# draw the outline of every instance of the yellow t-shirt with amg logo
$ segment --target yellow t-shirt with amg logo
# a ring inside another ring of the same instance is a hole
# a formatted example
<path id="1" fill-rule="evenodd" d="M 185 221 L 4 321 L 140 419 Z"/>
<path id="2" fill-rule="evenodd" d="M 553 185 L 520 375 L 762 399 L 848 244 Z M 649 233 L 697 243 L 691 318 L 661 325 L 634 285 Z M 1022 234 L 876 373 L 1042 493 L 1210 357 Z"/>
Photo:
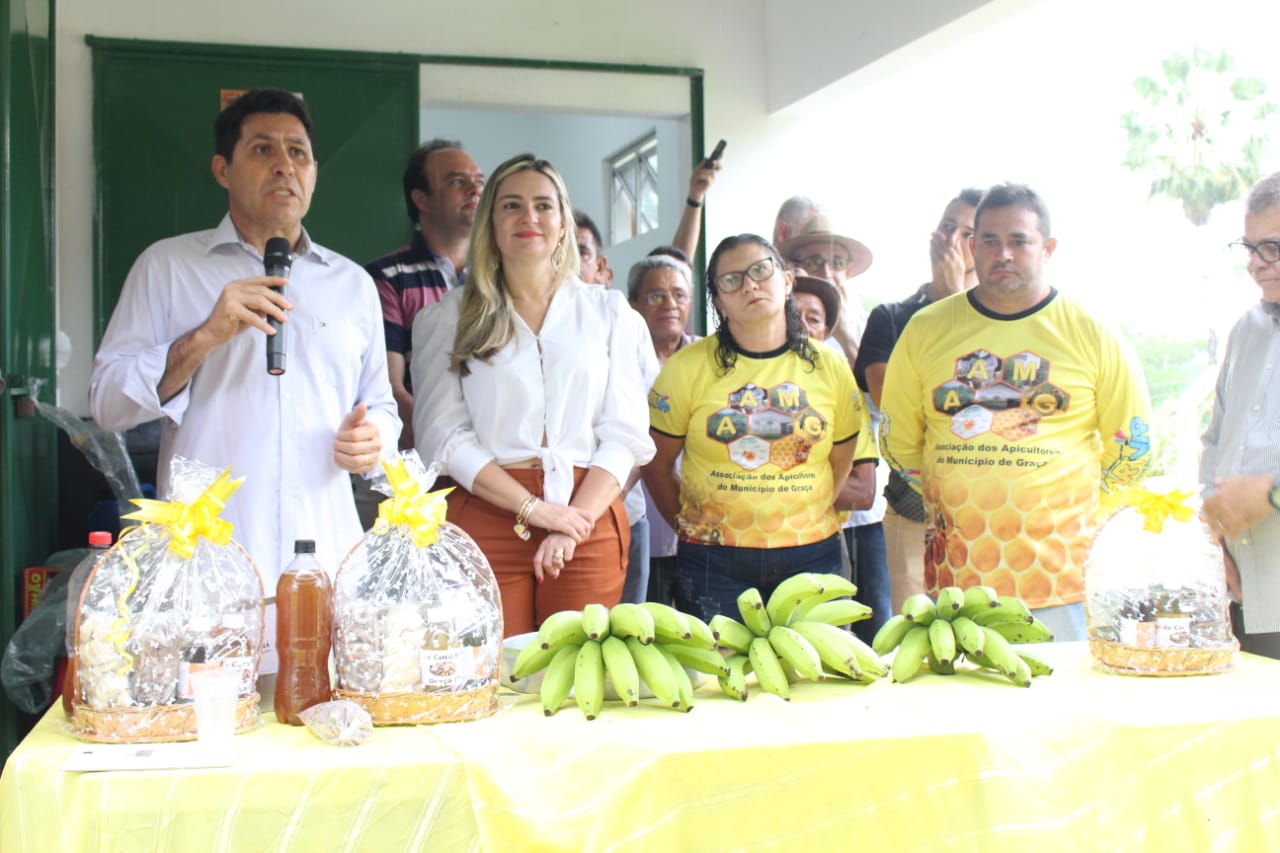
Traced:
<path id="1" fill-rule="evenodd" d="M 667 360 L 649 395 L 651 426 L 660 433 L 684 441 L 677 533 L 684 539 L 705 544 L 758 548 L 790 547 L 822 541 L 839 531 L 839 522 L 832 504 L 836 490 L 828 457 L 833 445 L 856 439 L 864 419 L 862 399 L 846 360 L 814 341 L 816 365 L 810 365 L 788 348 L 765 354 L 738 353 L 734 366 L 726 372 L 716 360 L 717 337 L 713 335 L 681 348 Z"/>
<path id="2" fill-rule="evenodd" d="M 926 517 L 925 583 L 934 595 L 943 586 L 990 585 L 1003 594 L 1020 596 L 1033 608 L 1083 601 L 1083 569 L 1096 526 L 1100 490 L 1139 483 L 1150 464 L 1150 403 L 1141 368 L 1130 346 L 1055 290 L 1042 304 L 1017 316 L 994 315 L 978 306 L 971 293 L 959 294 L 922 309 L 909 322 L 889 359 L 884 385 L 880 447 L 887 462 L 923 494 Z"/>

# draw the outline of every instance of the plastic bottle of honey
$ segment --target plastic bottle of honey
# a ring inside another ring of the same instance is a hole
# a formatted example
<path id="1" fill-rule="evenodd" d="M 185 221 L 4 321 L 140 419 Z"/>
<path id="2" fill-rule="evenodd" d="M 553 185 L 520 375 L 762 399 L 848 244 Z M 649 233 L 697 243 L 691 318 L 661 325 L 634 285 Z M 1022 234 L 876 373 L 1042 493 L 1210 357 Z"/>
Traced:
<path id="1" fill-rule="evenodd" d="M 80 598 L 89 575 L 97 562 L 112 545 L 112 533 L 105 531 L 93 531 L 88 535 L 89 553 L 73 570 L 67 585 L 67 596 L 65 634 L 65 646 L 67 661 L 61 695 L 64 713 L 70 718 L 73 714 L 74 695 L 77 684 L 76 632 L 80 608 Z"/>
<path id="2" fill-rule="evenodd" d="M 331 700 L 331 692 L 328 664 L 332 641 L 332 585 L 327 574 L 314 557 L 315 545 L 314 540 L 296 540 L 294 558 L 278 579 L 276 595 L 277 619 L 277 645 L 279 664 L 275 695 L 275 713 L 279 721 L 294 725 L 302 725 L 299 713 L 310 706 Z"/>

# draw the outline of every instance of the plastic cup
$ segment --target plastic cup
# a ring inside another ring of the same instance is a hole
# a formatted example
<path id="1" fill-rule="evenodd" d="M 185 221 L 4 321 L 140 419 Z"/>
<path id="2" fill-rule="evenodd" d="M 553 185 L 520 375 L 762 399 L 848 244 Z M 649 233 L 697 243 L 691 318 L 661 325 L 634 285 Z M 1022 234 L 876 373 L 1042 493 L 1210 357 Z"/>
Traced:
<path id="1" fill-rule="evenodd" d="M 231 747 L 235 732 L 240 681 L 239 675 L 234 669 L 219 667 L 205 669 L 191 672 L 189 676 L 196 718 L 197 738 L 201 745 L 219 749 Z"/>

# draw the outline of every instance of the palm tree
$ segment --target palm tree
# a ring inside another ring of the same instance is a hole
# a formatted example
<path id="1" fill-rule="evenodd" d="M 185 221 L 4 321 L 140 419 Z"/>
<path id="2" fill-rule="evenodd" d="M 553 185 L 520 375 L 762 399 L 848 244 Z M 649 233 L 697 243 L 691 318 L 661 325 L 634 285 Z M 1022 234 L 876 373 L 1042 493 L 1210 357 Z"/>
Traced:
<path id="1" fill-rule="evenodd" d="M 1122 164 L 1131 171 L 1152 174 L 1149 197 L 1167 196 L 1180 202 L 1189 221 L 1198 226 L 1205 225 L 1214 206 L 1240 198 L 1262 175 L 1261 161 L 1269 143 L 1264 122 L 1278 110 L 1275 104 L 1265 99 L 1266 85 L 1260 78 L 1231 75 L 1233 60 L 1224 50 L 1214 53 L 1195 46 L 1190 56 L 1176 53 L 1163 60 L 1161 80 L 1144 75 L 1134 80 L 1134 89 L 1143 102 L 1140 108 L 1123 114 L 1121 122 L 1128 135 L 1129 148 Z"/>

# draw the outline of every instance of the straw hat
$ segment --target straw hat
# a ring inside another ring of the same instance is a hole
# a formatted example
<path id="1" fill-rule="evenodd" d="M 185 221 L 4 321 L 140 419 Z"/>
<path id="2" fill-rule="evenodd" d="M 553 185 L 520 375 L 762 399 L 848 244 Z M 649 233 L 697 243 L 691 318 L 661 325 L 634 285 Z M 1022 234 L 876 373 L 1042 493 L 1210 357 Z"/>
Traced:
<path id="1" fill-rule="evenodd" d="M 841 305 L 841 297 L 833 283 L 825 279 L 807 275 L 797 274 L 794 279 L 793 292 L 809 293 L 819 298 L 823 305 L 826 317 L 826 322 L 829 329 L 835 329 L 839 317 Z"/>
<path id="2" fill-rule="evenodd" d="M 829 217 L 825 214 L 817 214 L 811 218 L 795 236 L 781 242 L 777 248 L 785 260 L 790 262 L 796 250 L 802 247 L 823 242 L 839 244 L 848 253 L 850 261 L 847 276 L 851 278 L 865 272 L 872 262 L 873 257 L 870 249 L 857 240 L 834 233 Z"/>

